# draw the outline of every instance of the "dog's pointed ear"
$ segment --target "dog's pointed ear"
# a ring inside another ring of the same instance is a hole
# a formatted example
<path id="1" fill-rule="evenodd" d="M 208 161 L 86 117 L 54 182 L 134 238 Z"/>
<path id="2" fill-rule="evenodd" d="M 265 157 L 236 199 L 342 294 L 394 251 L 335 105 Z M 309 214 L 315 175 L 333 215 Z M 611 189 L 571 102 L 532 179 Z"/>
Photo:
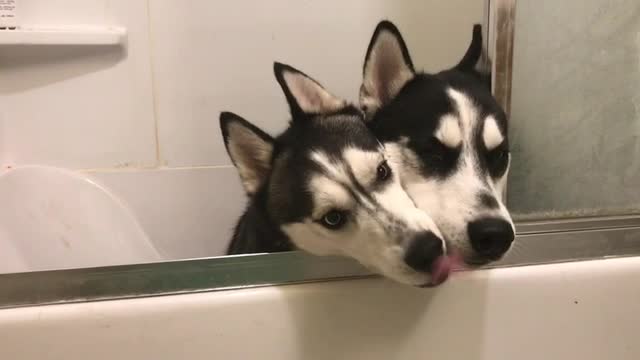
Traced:
<path id="1" fill-rule="evenodd" d="M 334 112 L 346 106 L 346 102 L 330 93 L 320 84 L 315 80 L 298 70 L 285 64 L 274 62 L 274 74 L 285 95 L 294 119 L 296 114 L 317 114 Z"/>
<path id="2" fill-rule="evenodd" d="M 477 76 L 491 88 L 490 79 L 490 61 L 488 57 L 486 49 L 484 45 L 481 25 L 476 23 L 473 27 L 472 38 L 465 54 L 458 64 L 454 68 L 454 69 Z"/>
<path id="3" fill-rule="evenodd" d="M 270 174 L 274 147 L 274 139 L 254 125 L 237 115 L 229 112 L 222 112 L 220 115 L 220 125 L 225 146 L 228 153 L 234 165 L 237 169 L 246 193 L 250 196 L 254 195 L 264 184 L 267 180 Z"/>
<path id="4" fill-rule="evenodd" d="M 367 50 L 363 70 L 363 82 L 360 89 L 360 107 L 369 115 L 392 100 L 399 92 L 405 84 L 415 76 L 415 70 L 406 45 L 397 27 L 391 22 L 384 20 L 377 25 Z"/>

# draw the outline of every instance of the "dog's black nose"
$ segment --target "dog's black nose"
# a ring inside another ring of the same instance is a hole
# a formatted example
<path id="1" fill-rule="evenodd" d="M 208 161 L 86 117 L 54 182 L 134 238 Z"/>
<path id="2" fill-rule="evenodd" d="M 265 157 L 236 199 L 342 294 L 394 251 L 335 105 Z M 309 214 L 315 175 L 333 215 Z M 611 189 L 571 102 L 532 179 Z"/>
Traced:
<path id="1" fill-rule="evenodd" d="M 417 271 L 424 272 L 431 272 L 434 263 L 440 256 L 444 255 L 443 242 L 440 238 L 431 232 L 426 232 L 417 236 L 411 241 L 405 254 L 404 261 L 412 268 Z"/>
<path id="2" fill-rule="evenodd" d="M 509 222 L 498 218 L 484 218 L 472 222 L 468 224 L 468 233 L 472 248 L 480 255 L 488 258 L 492 260 L 497 260 L 508 250 L 515 237 L 512 227 Z"/>

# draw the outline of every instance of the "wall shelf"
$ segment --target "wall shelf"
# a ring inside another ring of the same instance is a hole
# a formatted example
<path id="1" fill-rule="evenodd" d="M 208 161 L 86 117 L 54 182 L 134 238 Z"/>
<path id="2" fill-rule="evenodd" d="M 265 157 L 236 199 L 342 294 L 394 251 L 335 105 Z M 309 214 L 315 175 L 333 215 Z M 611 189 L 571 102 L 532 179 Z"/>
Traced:
<path id="1" fill-rule="evenodd" d="M 37 28 L 23 28 L 12 30 L 0 30 L 0 46 L 7 45 L 81 45 L 108 46 L 119 45 L 125 43 L 127 35 L 126 29 L 122 27 L 69 27 L 47 28 Z"/>

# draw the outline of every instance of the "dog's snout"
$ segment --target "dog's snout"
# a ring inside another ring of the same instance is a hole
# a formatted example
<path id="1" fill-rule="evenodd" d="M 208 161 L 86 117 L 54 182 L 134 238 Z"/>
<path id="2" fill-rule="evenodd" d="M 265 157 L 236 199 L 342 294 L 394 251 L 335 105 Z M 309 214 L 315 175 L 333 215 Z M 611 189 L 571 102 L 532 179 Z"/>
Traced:
<path id="1" fill-rule="evenodd" d="M 443 240 L 431 232 L 425 232 L 415 237 L 410 243 L 405 254 L 404 262 L 416 271 L 425 272 L 431 272 L 437 259 L 444 255 Z"/>
<path id="2" fill-rule="evenodd" d="M 484 218 L 472 222 L 468 224 L 468 233 L 472 248 L 480 255 L 493 260 L 499 259 L 509 248 L 515 237 L 512 227 L 509 222 L 498 218 Z"/>
<path id="3" fill-rule="evenodd" d="M 479 201 L 482 206 L 483 207 L 487 209 L 497 209 L 499 208 L 499 204 L 496 198 L 492 195 L 488 193 L 481 193 L 479 196 Z"/>

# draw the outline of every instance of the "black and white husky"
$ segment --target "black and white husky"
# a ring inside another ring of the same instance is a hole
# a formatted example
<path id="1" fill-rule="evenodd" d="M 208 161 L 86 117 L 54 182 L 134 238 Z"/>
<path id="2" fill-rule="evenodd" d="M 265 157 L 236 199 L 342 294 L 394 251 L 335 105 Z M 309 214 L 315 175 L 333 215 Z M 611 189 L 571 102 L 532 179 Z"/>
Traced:
<path id="1" fill-rule="evenodd" d="M 401 185 L 396 163 L 387 156 L 382 145 L 366 127 L 362 111 L 330 93 L 314 80 L 289 66 L 276 63 L 274 69 L 277 81 L 281 86 L 290 108 L 292 119 L 287 130 L 275 139 L 237 115 L 227 112 L 221 114 L 220 123 L 226 149 L 239 174 L 249 199 L 248 207 L 240 219 L 228 250 L 229 254 L 271 252 L 301 249 L 320 255 L 342 255 L 354 258 L 375 271 L 403 283 L 419 286 L 437 285 L 446 279 L 451 267 L 451 260 L 446 254 L 446 246 L 439 230 L 429 216 L 417 208 Z"/>
<path id="2" fill-rule="evenodd" d="M 483 60 L 482 32 L 479 25 L 474 26 L 472 41 L 461 61 L 451 69 L 435 74 L 429 74 L 415 70 L 406 45 L 398 29 L 389 21 L 382 21 L 375 30 L 366 53 L 360 97 L 361 108 L 365 111 L 369 127 L 385 147 L 390 161 L 397 164 L 401 183 L 418 206 L 431 216 L 442 233 L 451 251 L 458 252 L 466 263 L 473 265 L 482 264 L 499 259 L 508 251 L 514 239 L 514 227 L 510 216 L 503 202 L 503 194 L 510 162 L 510 156 L 507 137 L 507 117 L 491 94 L 489 77 L 479 69 Z"/>

